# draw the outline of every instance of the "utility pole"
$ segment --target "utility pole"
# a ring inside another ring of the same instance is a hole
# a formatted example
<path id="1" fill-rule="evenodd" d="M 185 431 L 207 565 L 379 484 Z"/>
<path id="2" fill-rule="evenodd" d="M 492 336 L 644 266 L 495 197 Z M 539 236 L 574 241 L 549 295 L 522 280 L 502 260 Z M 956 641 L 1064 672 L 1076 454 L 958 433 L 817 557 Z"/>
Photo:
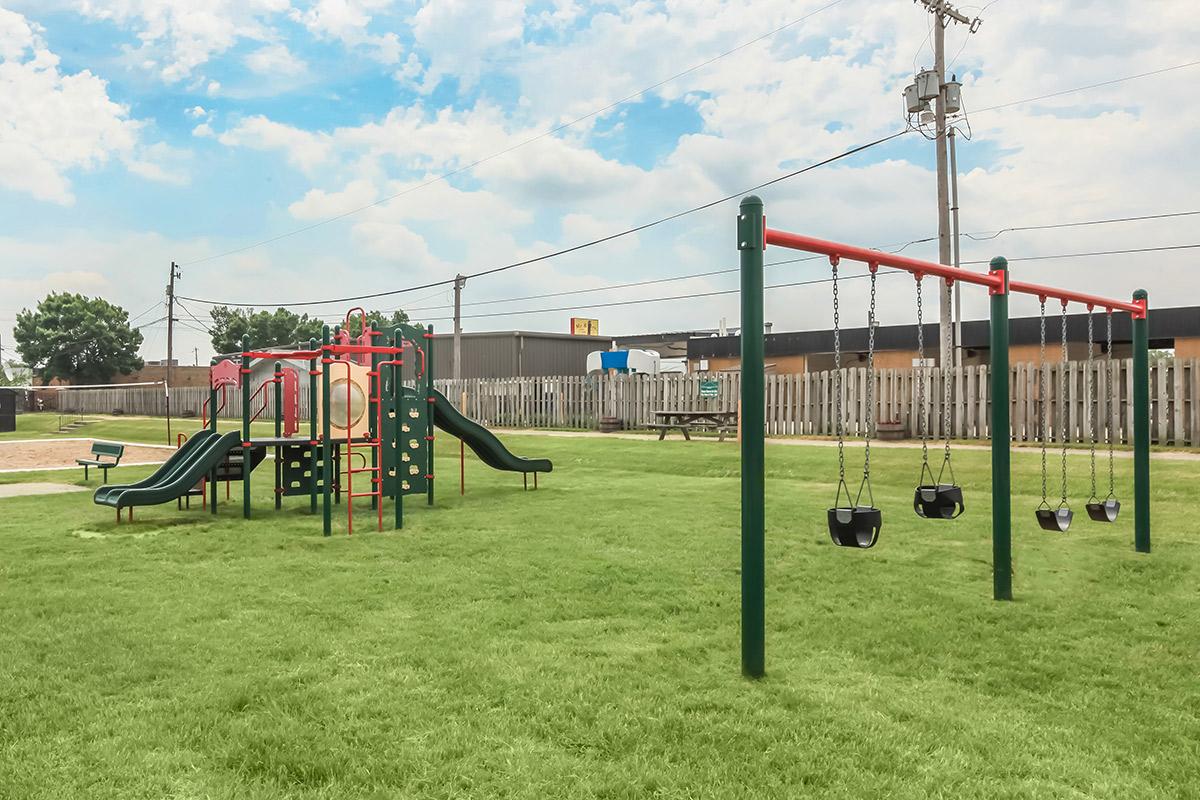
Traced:
<path id="1" fill-rule="evenodd" d="M 167 352 L 165 370 L 165 380 L 164 384 L 165 400 L 167 444 L 171 444 L 171 420 L 170 389 L 173 353 L 174 297 L 175 279 L 182 277 L 175 262 L 171 262 L 167 290 Z"/>
<path id="2" fill-rule="evenodd" d="M 453 353 L 452 376 L 455 381 L 461 380 L 461 294 L 467 279 L 462 273 L 456 275 L 454 283 L 454 311 L 453 334 Z"/>
<path id="3" fill-rule="evenodd" d="M 972 20 L 953 8 L 947 0 L 917 0 L 934 16 L 933 35 L 936 80 L 938 89 L 934 100 L 938 217 L 939 262 L 948 265 L 952 264 L 949 178 L 947 135 L 947 107 L 945 65 L 945 29 L 951 20 L 968 25 L 971 33 L 977 30 L 981 21 L 977 18 Z M 952 357 L 952 303 L 949 283 L 943 279 L 940 285 L 939 302 L 940 364 L 948 365 Z"/>
<path id="4" fill-rule="evenodd" d="M 960 268 L 960 230 L 956 150 L 956 129 L 951 125 L 948 132 L 949 144 L 953 255 L 953 264 L 956 268 Z M 961 281 L 954 284 L 954 320 L 955 366 L 962 366 L 964 353 L 962 337 Z"/>
<path id="5" fill-rule="evenodd" d="M 194 366 L 198 366 L 198 347 L 194 347 L 193 349 L 194 353 Z"/>

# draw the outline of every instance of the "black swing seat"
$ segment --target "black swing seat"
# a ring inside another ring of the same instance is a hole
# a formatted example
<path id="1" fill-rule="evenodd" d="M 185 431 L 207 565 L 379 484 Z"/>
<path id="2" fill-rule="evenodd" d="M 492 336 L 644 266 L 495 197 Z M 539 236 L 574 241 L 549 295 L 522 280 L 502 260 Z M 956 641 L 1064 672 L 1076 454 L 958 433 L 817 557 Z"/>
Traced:
<path id="1" fill-rule="evenodd" d="M 875 546 L 882 524 L 882 511 L 874 506 L 856 506 L 854 507 L 836 507 L 828 509 L 827 515 L 829 532 L 834 545 L 865 549 Z"/>
<path id="2" fill-rule="evenodd" d="M 1119 501 L 1111 497 L 1102 501 L 1094 499 L 1086 504 L 1086 509 L 1089 517 L 1094 521 L 1106 523 L 1111 523 L 1117 520 L 1120 510 L 1121 505 Z"/>
<path id="3" fill-rule="evenodd" d="M 914 492 L 913 509 L 920 517 L 931 519 L 954 519 L 961 515 L 965 509 L 962 490 L 958 485 L 950 484 L 924 484 L 918 486 Z"/>
<path id="4" fill-rule="evenodd" d="M 1055 532 L 1066 532 L 1070 527 L 1073 517 L 1073 512 L 1068 506 L 1061 506 L 1055 510 L 1048 507 L 1037 508 L 1036 515 L 1040 527 L 1044 530 Z"/>

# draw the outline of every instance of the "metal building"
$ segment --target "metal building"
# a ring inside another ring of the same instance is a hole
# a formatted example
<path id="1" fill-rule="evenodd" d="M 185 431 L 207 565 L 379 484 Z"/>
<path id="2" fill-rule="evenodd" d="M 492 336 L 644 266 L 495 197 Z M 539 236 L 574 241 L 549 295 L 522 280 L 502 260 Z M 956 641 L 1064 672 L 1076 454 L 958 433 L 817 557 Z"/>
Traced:
<path id="1" fill-rule="evenodd" d="M 609 349 L 613 341 L 611 337 L 520 331 L 461 333 L 461 377 L 466 378 L 494 378 L 585 375 L 587 354 L 593 351 Z M 437 378 L 452 378 L 453 334 L 435 333 L 433 350 L 434 374 Z"/>

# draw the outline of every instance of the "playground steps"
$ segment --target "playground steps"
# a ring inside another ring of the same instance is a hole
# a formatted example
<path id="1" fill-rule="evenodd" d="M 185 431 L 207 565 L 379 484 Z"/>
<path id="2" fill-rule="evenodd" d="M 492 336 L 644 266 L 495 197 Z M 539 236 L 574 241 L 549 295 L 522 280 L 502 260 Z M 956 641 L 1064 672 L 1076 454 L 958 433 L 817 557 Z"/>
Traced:
<path id="1" fill-rule="evenodd" d="M 216 467 L 216 480 L 221 481 L 240 481 L 246 473 L 246 468 L 245 448 L 239 446 L 230 450 L 229 455 Z M 261 445 L 250 446 L 250 458 L 249 471 L 251 472 L 266 458 L 266 447 Z"/>
<path id="2" fill-rule="evenodd" d="M 91 420 L 75 420 L 61 427 L 60 431 L 65 432 L 74 431 L 91 424 Z"/>

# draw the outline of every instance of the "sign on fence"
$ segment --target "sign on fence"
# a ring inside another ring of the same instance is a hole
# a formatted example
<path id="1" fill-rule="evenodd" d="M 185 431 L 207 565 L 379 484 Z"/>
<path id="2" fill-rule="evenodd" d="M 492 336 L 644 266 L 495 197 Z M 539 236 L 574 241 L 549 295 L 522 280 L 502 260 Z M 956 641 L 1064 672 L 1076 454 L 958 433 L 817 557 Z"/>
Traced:
<path id="1" fill-rule="evenodd" d="M 719 396 L 720 386 L 719 380 L 711 379 L 699 381 L 699 396 L 703 398 L 714 398 Z"/>

